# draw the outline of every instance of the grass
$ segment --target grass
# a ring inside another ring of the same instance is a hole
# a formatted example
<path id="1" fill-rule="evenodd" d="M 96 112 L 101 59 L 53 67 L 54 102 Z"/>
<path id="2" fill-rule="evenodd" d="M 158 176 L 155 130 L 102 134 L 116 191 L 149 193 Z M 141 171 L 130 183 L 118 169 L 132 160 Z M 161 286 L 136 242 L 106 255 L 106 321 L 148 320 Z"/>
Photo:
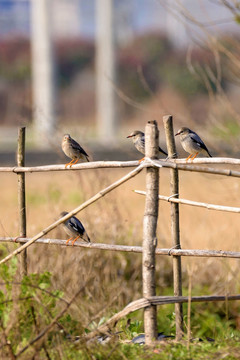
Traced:
<path id="1" fill-rule="evenodd" d="M 62 321 L 69 332 L 77 336 L 112 315 L 130 302 L 141 297 L 141 256 L 137 254 L 114 253 L 103 251 L 40 245 L 35 244 L 28 249 L 28 264 L 29 274 L 43 274 L 47 271 L 52 274 L 48 284 L 50 292 L 57 292 L 68 301 L 75 292 L 89 279 L 91 279 L 79 298 L 72 305 Z M 122 343 L 113 339 L 109 345 L 73 343 L 55 328 L 47 338 L 50 358 L 75 359 L 80 357 L 84 359 L 138 359 L 191 359 L 219 359 L 226 355 L 227 359 L 239 358 L 238 334 L 239 324 L 239 309 L 238 302 L 214 304 L 192 304 L 191 327 L 193 337 L 214 337 L 215 343 L 193 342 L 188 352 L 185 339 L 182 343 L 164 342 L 151 349 L 127 343 L 136 334 L 143 331 L 141 311 L 131 314 L 130 326 L 124 318 L 118 325 L 115 331 L 123 331 L 120 336 Z M 56 219 L 61 211 L 70 210 L 125 174 L 129 170 L 106 170 L 36 174 L 27 174 L 27 236 L 33 236 Z M 132 189 L 145 189 L 145 177 L 142 173 L 77 215 L 85 226 L 92 241 L 117 244 L 141 245 L 142 237 L 142 219 L 144 212 L 144 197 L 134 194 Z M 180 205 L 181 241 L 183 248 L 210 249 L 239 251 L 239 215 L 217 212 Z M 239 293 L 238 261 L 233 259 L 183 258 L 183 283 L 186 290 L 188 283 L 188 267 L 192 270 L 193 295 Z M 180 197 L 205 202 L 227 205 L 238 206 L 239 183 L 237 179 L 180 172 Z M 0 180 L 2 190 L 0 206 L 0 227 L 2 236 L 18 236 L 17 181 L 16 175 L 1 173 Z M 172 294 L 172 277 L 171 258 L 162 256 L 156 259 L 157 295 Z M 161 202 L 159 206 L 158 239 L 158 246 L 163 248 L 171 247 L 170 220 L 170 209 L 168 203 Z M 158 329 L 168 334 L 174 334 L 174 306 L 164 306 L 159 308 Z M 53 316 L 61 311 L 62 306 L 59 300 L 45 304 L 45 308 L 41 310 L 42 318 L 38 325 L 39 329 L 44 328 L 50 320 L 46 310 L 50 308 Z M 169 170 L 162 170 L 160 174 L 160 194 L 169 195 Z M 49 237 L 67 239 L 65 234 L 60 227 L 50 233 Z M 1 257 L 18 245 L 8 244 L 0 247 Z M 14 275 L 14 281 L 20 281 L 20 276 L 17 271 Z M 38 359 L 46 358 L 43 347 Z M 38 292 L 36 310 L 42 299 Z M 23 340 L 20 336 L 17 341 L 23 345 Z M 14 328 L 17 335 L 16 323 Z"/>

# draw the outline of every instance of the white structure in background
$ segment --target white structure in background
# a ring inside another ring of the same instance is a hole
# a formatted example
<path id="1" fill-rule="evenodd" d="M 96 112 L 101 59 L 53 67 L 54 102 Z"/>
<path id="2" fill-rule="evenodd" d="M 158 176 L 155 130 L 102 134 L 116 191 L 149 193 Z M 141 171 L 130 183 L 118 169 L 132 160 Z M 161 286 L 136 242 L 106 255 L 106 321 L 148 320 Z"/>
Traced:
<path id="1" fill-rule="evenodd" d="M 65 38 L 78 37 L 81 32 L 81 1 L 77 0 L 51 0 L 54 11 L 52 13 L 52 27 L 53 33 L 55 38 Z"/>
<path id="2" fill-rule="evenodd" d="M 114 86 L 116 78 L 115 62 L 114 39 L 115 39 L 114 32 L 113 7 L 113 0 L 96 0 L 96 15 L 97 19 L 96 42 L 96 69 L 97 83 L 96 90 L 97 112 L 97 124 L 99 139 L 103 141 L 107 141 L 108 143 L 113 143 L 116 137 L 117 129 L 117 117 L 115 109 L 115 94 L 113 86 Z"/>
<path id="3" fill-rule="evenodd" d="M 50 145 L 55 128 L 55 86 L 54 75 L 53 56 L 50 25 L 51 23 L 51 1 L 47 0 L 31 0 L 31 24 L 32 28 L 31 35 L 32 65 L 33 102 L 35 139 L 38 145 L 42 147 L 46 147 Z"/>
<path id="4" fill-rule="evenodd" d="M 177 11 L 179 5 L 176 5 L 176 0 L 167 0 L 166 15 L 166 20 L 165 29 L 167 36 L 171 42 L 175 47 L 180 48 L 187 45 L 188 40 L 188 35 L 186 29 L 185 22 L 181 15 L 182 14 Z M 187 1 L 182 0 L 181 3 L 183 4 Z"/>
<path id="5" fill-rule="evenodd" d="M 133 2 L 128 0 L 122 0 L 120 1 L 115 1 L 114 4 L 114 25 L 115 31 L 116 43 L 121 46 L 124 46 L 133 41 L 135 35 L 134 32 L 133 25 L 134 11 Z"/>

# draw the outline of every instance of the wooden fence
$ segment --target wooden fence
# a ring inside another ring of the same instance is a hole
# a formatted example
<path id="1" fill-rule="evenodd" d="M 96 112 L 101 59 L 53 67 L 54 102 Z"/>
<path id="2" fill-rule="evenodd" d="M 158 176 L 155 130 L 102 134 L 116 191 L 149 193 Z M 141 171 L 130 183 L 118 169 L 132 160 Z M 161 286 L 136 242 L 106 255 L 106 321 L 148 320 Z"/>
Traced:
<path id="1" fill-rule="evenodd" d="M 216 301 L 240 300 L 240 295 L 218 295 L 191 297 L 182 297 L 181 256 L 240 258 L 240 252 L 208 250 L 193 250 L 181 249 L 179 230 L 179 204 L 202 207 L 213 210 L 240 213 L 240 208 L 196 202 L 179 198 L 179 187 L 178 170 L 187 171 L 202 172 L 217 175 L 240 177 L 240 172 L 229 169 L 218 169 L 214 167 L 200 166 L 204 164 L 218 164 L 239 165 L 240 159 L 222 158 L 198 158 L 188 163 L 183 159 L 177 159 L 172 120 L 172 116 L 165 116 L 163 120 L 169 157 L 165 160 L 157 160 L 158 146 L 158 130 L 156 121 L 149 121 L 145 127 L 146 153 L 145 160 L 141 163 L 134 161 L 121 162 L 117 161 L 104 161 L 84 163 L 75 165 L 70 169 L 65 169 L 65 165 L 52 165 L 29 167 L 25 167 L 25 128 L 19 128 L 17 160 L 17 167 L 0 167 L 0 172 L 12 172 L 17 174 L 18 179 L 19 235 L 18 239 L 7 237 L 0 237 L 1 242 L 18 242 L 20 246 L 0 261 L 2 265 L 14 256 L 20 254 L 21 260 L 21 274 L 27 274 L 27 248 L 34 243 L 42 243 L 48 245 L 67 245 L 64 240 L 42 238 L 50 231 L 74 215 L 81 211 L 136 175 L 146 168 L 146 191 L 135 190 L 136 193 L 145 196 L 145 210 L 143 222 L 143 246 L 134 246 L 113 245 L 94 243 L 75 243 L 74 247 L 83 247 L 91 249 L 142 253 L 143 298 L 128 304 L 123 310 L 116 314 L 103 325 L 85 336 L 86 339 L 90 339 L 100 332 L 105 332 L 121 318 L 133 311 L 144 308 L 144 327 L 146 344 L 150 344 L 157 337 L 157 305 L 175 303 L 176 323 L 176 339 L 181 339 L 183 332 L 182 303 L 187 302 Z M 74 171 L 104 168 L 127 168 L 134 167 L 129 173 L 102 190 L 58 220 L 48 226 L 31 239 L 27 238 L 26 227 L 25 180 L 25 173 L 57 171 Z M 156 296 L 155 257 L 161 255 L 173 256 L 173 280 L 174 296 Z M 172 248 L 168 249 L 157 248 L 156 230 L 158 217 L 158 200 L 168 201 L 171 207 L 171 220 Z M 170 168 L 170 189 L 171 193 L 169 197 L 163 196 L 158 194 L 159 182 L 159 170 L 164 167 Z"/>

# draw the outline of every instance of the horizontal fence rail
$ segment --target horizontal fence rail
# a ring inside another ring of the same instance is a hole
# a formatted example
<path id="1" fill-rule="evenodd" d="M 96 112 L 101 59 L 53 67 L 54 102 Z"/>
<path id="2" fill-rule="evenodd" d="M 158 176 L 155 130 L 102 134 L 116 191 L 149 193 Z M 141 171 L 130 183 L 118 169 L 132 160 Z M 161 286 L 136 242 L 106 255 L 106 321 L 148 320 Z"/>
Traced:
<path id="1" fill-rule="evenodd" d="M 225 176 L 240 177 L 240 172 L 235 170 L 227 169 L 218 169 L 207 167 L 201 166 L 197 166 L 194 164 L 219 164 L 240 165 L 240 159 L 228 158 L 197 158 L 192 161 L 186 162 L 186 159 L 178 159 L 156 160 L 145 158 L 145 160 L 141 163 L 142 167 L 148 167 L 155 166 L 157 167 L 177 169 L 182 171 L 199 172 L 212 174 Z M 65 168 L 65 165 L 50 165 L 30 167 L 0 167 L 0 172 L 10 172 L 18 174 L 23 172 L 26 173 L 40 172 L 63 171 L 71 171 L 92 169 L 111 168 L 122 168 L 135 167 L 139 165 L 139 161 L 98 161 L 94 162 L 82 163 L 74 165 L 70 168 Z"/>
<path id="2" fill-rule="evenodd" d="M 84 336 L 84 339 L 89 340 L 100 334 L 106 333 L 109 334 L 109 329 L 115 326 L 120 319 L 128 315 L 133 312 L 152 305 L 158 306 L 162 305 L 179 303 L 183 303 L 194 302 L 214 302 L 225 301 L 240 300 L 240 295 L 210 295 L 208 296 L 194 296 L 190 298 L 190 300 L 188 296 L 155 296 L 146 298 L 142 298 L 137 300 L 130 303 L 122 310 L 113 316 L 102 325 L 88 334 Z"/>
<path id="3" fill-rule="evenodd" d="M 66 244 L 66 240 L 58 239 L 44 238 L 40 238 L 35 241 L 36 244 L 56 245 L 72 247 L 78 247 L 90 249 L 95 250 L 116 251 L 136 253 L 142 253 L 142 247 L 140 246 L 118 245 L 98 243 L 90 243 L 80 242 L 76 241 L 73 245 Z M 155 253 L 157 255 L 179 256 L 204 257 L 236 258 L 240 258 L 240 252 L 226 251 L 220 250 L 216 250 L 178 249 L 171 248 L 169 249 L 164 249 L 156 248 Z M 0 242 L 24 243 L 23 244 L 30 242 L 31 238 L 22 238 L 4 237 L 0 237 Z"/>
<path id="4" fill-rule="evenodd" d="M 39 172 L 62 171 L 66 171 L 83 170 L 101 168 L 121 168 L 134 167 L 139 165 L 139 163 L 136 159 L 136 161 L 101 161 L 81 163 L 74 165 L 70 168 L 70 167 L 65 168 L 65 164 L 53 165 L 47 165 L 27 167 L 28 166 L 22 167 L 16 167 L 18 166 L 10 167 L 0 167 L 0 172 L 11 172 L 15 173 L 28 172 L 32 173 L 33 172 Z"/>
<path id="5" fill-rule="evenodd" d="M 186 162 L 186 159 L 182 160 L 181 159 L 181 164 L 176 162 L 180 160 L 173 160 L 166 162 L 158 160 L 147 159 L 150 163 L 153 166 L 157 166 L 165 168 L 171 168 L 186 171 L 202 173 L 207 173 L 215 175 L 219 175 L 236 177 L 240 177 L 240 172 L 238 171 L 233 170 L 229 169 L 218 169 L 207 167 L 200 166 L 196 166 L 192 165 L 197 163 L 202 164 L 209 163 L 209 158 L 204 158 L 200 159 L 195 159 L 191 161 Z M 237 162 L 236 163 L 232 162 L 225 162 L 224 159 L 229 159 L 227 158 L 211 158 L 210 160 L 214 160 L 210 164 L 227 164 L 238 165 L 238 161 L 240 161 L 239 159 L 230 159 L 233 160 L 237 160 Z M 216 161 L 220 159 L 222 160 L 222 162 Z M 196 161 L 195 163 L 195 160 L 202 160 L 200 161 Z"/>
<path id="6" fill-rule="evenodd" d="M 159 199 L 164 201 L 176 203 L 193 206 L 197 207 L 201 207 L 205 208 L 209 210 L 225 211 L 227 212 L 240 213 L 240 209 L 239 207 L 235 207 L 219 205 L 211 204 L 207 203 L 199 202 L 183 199 L 177 198 L 172 197 L 174 196 L 169 196 L 169 197 L 161 195 L 157 195 Z M 135 193 L 142 195 L 146 195 L 146 192 L 144 191 L 138 190 L 134 190 Z"/>

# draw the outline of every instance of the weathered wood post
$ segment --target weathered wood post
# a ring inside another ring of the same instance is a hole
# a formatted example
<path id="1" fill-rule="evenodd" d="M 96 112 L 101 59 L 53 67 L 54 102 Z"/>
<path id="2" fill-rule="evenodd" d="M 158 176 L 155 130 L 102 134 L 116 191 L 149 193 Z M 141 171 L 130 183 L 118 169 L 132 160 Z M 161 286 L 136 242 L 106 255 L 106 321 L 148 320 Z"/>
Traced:
<path id="1" fill-rule="evenodd" d="M 171 222 L 172 244 L 173 247 L 179 249 L 181 248 L 180 243 L 180 237 L 179 214 L 179 204 L 171 202 Z M 163 117 L 164 128 L 165 127 L 168 156 L 172 158 L 177 158 L 176 148 L 173 127 L 172 116 L 168 115 Z M 174 295 L 177 296 L 182 296 L 182 281 L 181 260 L 181 256 L 173 256 L 173 261 Z M 175 306 L 176 326 L 176 339 L 179 340 L 183 337 L 183 321 L 182 304 L 176 302 Z M 173 194 L 175 198 L 179 198 L 179 186 L 178 169 L 170 169 L 170 191 L 172 196 Z"/>
<path id="2" fill-rule="evenodd" d="M 18 200 L 19 222 L 19 237 L 25 238 L 27 234 L 26 233 L 26 211 L 25 188 L 25 173 L 18 173 Z M 18 133 L 18 138 L 17 161 L 17 165 L 21 167 L 25 166 L 25 127 L 20 127 Z M 27 250 L 25 249 L 20 256 L 20 270 L 21 276 L 27 275 Z"/>
<path id="3" fill-rule="evenodd" d="M 145 210 L 143 224 L 143 245 L 142 266 L 143 288 L 143 297 L 147 298 L 150 296 L 156 296 L 155 264 L 155 251 L 157 244 L 156 231 L 158 216 L 158 204 L 159 182 L 159 169 L 154 167 L 148 167 L 146 171 L 146 189 Z M 145 128 L 145 156 L 151 158 L 155 159 L 158 157 L 159 135 L 156 121 L 148 121 L 148 122 Z M 144 320 L 145 342 L 149 346 L 153 340 L 157 338 L 157 306 L 150 306 L 144 309 Z"/>

